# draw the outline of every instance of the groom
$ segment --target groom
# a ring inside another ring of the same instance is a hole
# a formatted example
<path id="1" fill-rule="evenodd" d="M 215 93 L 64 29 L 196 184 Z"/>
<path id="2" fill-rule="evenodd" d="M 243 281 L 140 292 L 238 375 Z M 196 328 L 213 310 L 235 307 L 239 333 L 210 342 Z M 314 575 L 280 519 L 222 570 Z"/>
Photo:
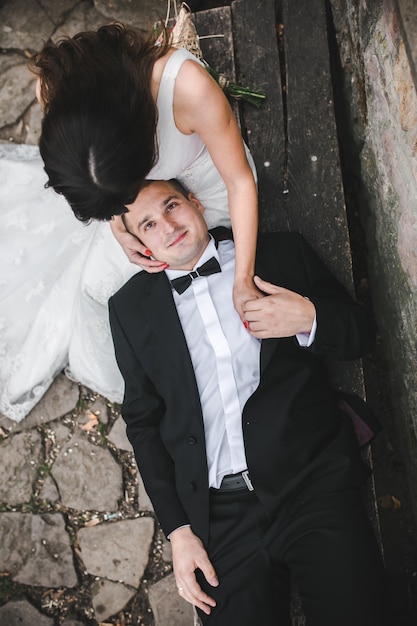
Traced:
<path id="1" fill-rule="evenodd" d="M 137 273 L 110 301 L 110 318 L 117 360 L 126 385 L 122 412 L 143 481 L 162 527 L 172 544 L 174 572 L 180 595 L 196 606 L 204 624 L 223 626 L 289 626 L 289 573 L 296 578 L 308 624 L 319 626 L 381 626 L 388 623 L 384 606 L 382 565 L 377 545 L 362 505 L 360 490 L 366 476 L 350 421 L 339 412 L 326 380 L 323 358 L 356 359 L 371 347 L 373 331 L 366 311 L 352 300 L 299 234 L 284 233 L 259 236 L 255 282 L 260 291 L 260 298 L 246 303 L 243 324 L 233 306 L 234 248 L 232 240 L 218 240 L 207 232 L 201 203 L 174 181 L 147 181 L 124 216 L 127 229 L 142 241 L 155 257 L 168 265 L 161 274 Z"/>

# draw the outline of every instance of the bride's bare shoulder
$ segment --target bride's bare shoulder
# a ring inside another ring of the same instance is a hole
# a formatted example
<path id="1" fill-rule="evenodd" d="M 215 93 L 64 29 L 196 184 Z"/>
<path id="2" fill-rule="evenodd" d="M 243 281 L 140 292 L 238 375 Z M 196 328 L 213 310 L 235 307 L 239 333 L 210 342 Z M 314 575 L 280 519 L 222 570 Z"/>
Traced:
<path id="1" fill-rule="evenodd" d="M 152 72 L 151 87 L 152 93 L 155 100 L 156 101 L 159 90 L 159 88 L 162 77 L 166 64 L 168 60 L 176 50 L 176 48 L 170 48 L 167 53 L 155 61 Z"/>

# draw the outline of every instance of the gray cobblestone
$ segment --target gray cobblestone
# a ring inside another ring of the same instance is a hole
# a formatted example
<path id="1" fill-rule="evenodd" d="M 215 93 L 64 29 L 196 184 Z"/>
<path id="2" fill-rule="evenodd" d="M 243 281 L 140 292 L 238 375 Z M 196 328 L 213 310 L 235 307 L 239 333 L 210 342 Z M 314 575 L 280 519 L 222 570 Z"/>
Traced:
<path id="1" fill-rule="evenodd" d="M 4 626 L 31 626 L 36 624 L 36 626 L 53 626 L 53 619 L 46 616 L 40 613 L 26 600 L 19 600 L 17 601 L 10 602 L 0 608 L 0 623 Z"/>
<path id="2" fill-rule="evenodd" d="M 84 433 L 76 432 L 72 438 L 63 446 L 52 468 L 52 475 L 58 484 L 62 501 L 65 506 L 80 510 L 112 511 L 118 509 L 118 503 L 123 496 L 122 481 L 122 470 L 107 448 L 102 447 L 91 444 Z"/>
<path id="3" fill-rule="evenodd" d="M 149 518 L 140 518 L 131 520 L 126 520 L 115 523 L 103 524 L 90 528 L 84 528 L 79 531 L 78 536 L 80 551 L 80 556 L 87 570 L 91 574 L 117 582 L 122 582 L 134 587 L 138 586 L 148 561 L 150 547 L 154 530 L 154 520 Z"/>
<path id="4" fill-rule="evenodd" d="M 107 619 L 113 615 L 121 611 L 134 594 L 135 590 L 120 583 L 116 583 L 105 579 L 96 580 L 92 589 L 92 601 L 96 618 L 100 622 Z"/>
<path id="5" fill-rule="evenodd" d="M 11 513 L 0 513 L 0 535 L 2 539 L 2 546 L 0 558 L 0 572 L 8 571 L 16 581 L 28 585 L 57 587 L 61 586 L 74 587 L 77 583 L 77 578 L 73 563 L 73 556 L 63 517 L 59 514 L 51 514 L 35 515 L 15 512 Z"/>
<path id="6" fill-rule="evenodd" d="M 19 433 L 0 444 L 0 470 L 2 479 L 0 482 L 0 500 L 7 502 L 13 505 L 29 502 L 32 494 L 32 485 L 35 478 L 38 465 L 41 453 L 41 437 L 39 433 L 34 431 L 23 433 Z"/>

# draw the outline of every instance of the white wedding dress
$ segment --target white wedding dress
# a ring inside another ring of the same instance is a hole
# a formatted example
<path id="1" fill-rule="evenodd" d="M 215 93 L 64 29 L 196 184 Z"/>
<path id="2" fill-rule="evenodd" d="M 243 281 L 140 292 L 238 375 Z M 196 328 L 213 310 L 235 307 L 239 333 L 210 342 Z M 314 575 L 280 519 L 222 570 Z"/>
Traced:
<path id="1" fill-rule="evenodd" d="M 66 201 L 51 189 L 45 189 L 46 176 L 37 146 L 0 144 L 0 412 L 16 421 L 22 420 L 43 395 L 59 372 L 65 368 L 68 376 L 115 402 L 121 402 L 123 397 L 123 381 L 116 364 L 108 319 L 107 302 L 110 296 L 140 268 L 131 264 L 112 234 L 108 223 L 96 222 L 86 225 L 76 220 Z M 194 57 L 181 48 L 171 55 L 164 69 L 157 102 L 159 116 L 157 132 L 160 158 L 148 178 L 161 179 L 178 178 L 197 196 L 206 208 L 205 216 L 209 227 L 230 224 L 226 188 L 199 135 L 182 135 L 175 126 L 173 114 L 173 95 L 176 76 L 183 62 Z M 247 154 L 254 172 L 253 160 Z"/>

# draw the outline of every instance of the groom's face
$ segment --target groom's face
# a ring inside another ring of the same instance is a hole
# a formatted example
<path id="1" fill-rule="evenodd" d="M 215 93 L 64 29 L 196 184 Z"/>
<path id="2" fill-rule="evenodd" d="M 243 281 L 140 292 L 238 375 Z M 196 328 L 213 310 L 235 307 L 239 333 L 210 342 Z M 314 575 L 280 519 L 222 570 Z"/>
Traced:
<path id="1" fill-rule="evenodd" d="M 124 221 L 129 231 L 140 239 L 145 246 L 151 251 L 154 258 L 169 265 L 173 269 L 191 270 L 196 264 L 207 245 L 209 240 L 207 226 L 203 217 L 204 208 L 198 200 L 191 194 L 185 195 L 170 183 L 165 181 L 154 181 L 140 191 L 134 202 L 127 206 L 128 211 L 124 215 Z"/>

